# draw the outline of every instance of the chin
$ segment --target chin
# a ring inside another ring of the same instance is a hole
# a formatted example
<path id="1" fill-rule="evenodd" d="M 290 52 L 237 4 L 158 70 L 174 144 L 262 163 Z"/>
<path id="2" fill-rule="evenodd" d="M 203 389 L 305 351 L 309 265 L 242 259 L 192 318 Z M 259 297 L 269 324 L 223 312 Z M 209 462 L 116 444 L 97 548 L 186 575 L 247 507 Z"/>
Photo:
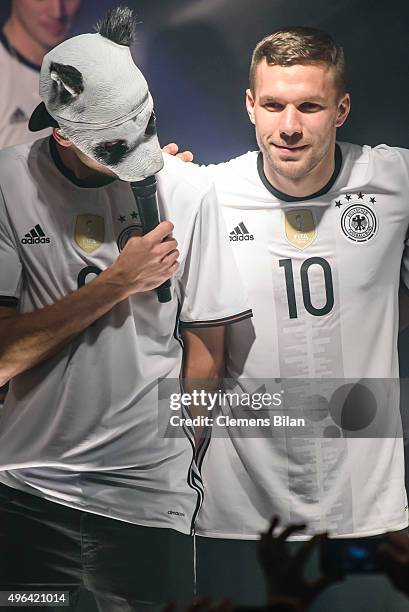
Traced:
<path id="1" fill-rule="evenodd" d="M 286 178 L 291 179 L 298 179 L 304 177 L 308 172 L 308 168 L 304 161 L 296 160 L 281 160 L 278 162 L 274 163 L 273 167 L 274 167 L 277 173 Z"/>
<path id="2" fill-rule="evenodd" d="M 282 172 L 279 172 L 283 177 L 294 181 L 303 178 L 309 173 L 304 170 L 304 168 L 292 168 L 290 169 L 288 168 Z"/>

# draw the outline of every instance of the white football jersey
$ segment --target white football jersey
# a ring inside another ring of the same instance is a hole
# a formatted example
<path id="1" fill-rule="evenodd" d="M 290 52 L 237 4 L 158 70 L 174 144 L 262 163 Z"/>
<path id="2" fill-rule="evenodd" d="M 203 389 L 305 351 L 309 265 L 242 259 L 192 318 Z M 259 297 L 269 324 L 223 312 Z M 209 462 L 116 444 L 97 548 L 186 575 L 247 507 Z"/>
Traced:
<path id="1" fill-rule="evenodd" d="M 340 143 L 336 150 L 336 168 L 330 181 L 324 189 L 308 198 L 294 198 L 275 190 L 265 178 L 261 153 L 251 152 L 224 164 L 208 167 L 205 171 L 214 181 L 227 226 L 226 240 L 231 245 L 253 309 L 254 318 L 229 329 L 229 376 L 241 379 L 241 386 L 246 390 L 246 379 L 362 379 L 393 379 L 398 377 L 397 335 L 398 331 L 398 295 L 401 265 L 403 282 L 409 287 L 408 249 L 405 244 L 409 221 L 409 151 L 383 145 L 373 148 Z M 398 409 L 399 392 L 388 399 L 380 400 L 385 385 L 378 383 L 378 417 L 385 417 L 382 411 L 391 410 L 391 437 L 350 438 L 337 427 L 327 410 L 324 423 L 340 438 L 313 435 L 313 422 L 305 438 L 269 436 L 254 438 L 248 430 L 239 438 L 237 428 L 216 428 L 202 466 L 205 500 L 198 517 L 197 534 L 214 537 L 254 539 L 276 513 L 284 524 L 306 522 L 309 533 L 327 531 L 333 536 L 364 536 L 407 527 L 407 519 L 402 432 Z"/>
<path id="2" fill-rule="evenodd" d="M 158 175 L 158 200 L 162 219 L 172 220 L 180 254 L 180 266 L 172 285 L 173 300 L 161 305 L 154 290 L 141 293 L 119 303 L 54 356 L 13 379 L 0 418 L 0 482 L 65 505 L 141 525 L 169 527 L 189 534 L 202 497 L 202 487 L 195 469 L 192 428 L 185 428 L 183 438 L 159 436 L 157 379 L 164 377 L 179 378 L 183 355 L 178 326 L 222 325 L 251 315 L 241 289 L 237 287 L 237 271 L 229 245 L 224 240 L 225 231 L 215 193 L 209 182 L 177 159 L 166 155 L 165 167 Z M 95 277 L 116 259 L 131 234 L 141 229 L 141 220 L 128 182 L 109 179 L 99 187 L 72 182 L 64 174 L 52 137 L 0 151 L 0 305 L 17 305 L 19 313 L 27 313 L 54 303 Z"/>
<path id="3" fill-rule="evenodd" d="M 30 63 L 10 47 L 3 33 L 0 29 L 0 67 L 1 81 L 0 104 L 0 148 L 6 147 L 33 141 L 50 132 L 50 129 L 34 133 L 28 130 L 28 121 L 33 111 L 41 101 L 39 93 L 39 75 L 40 67 Z"/>

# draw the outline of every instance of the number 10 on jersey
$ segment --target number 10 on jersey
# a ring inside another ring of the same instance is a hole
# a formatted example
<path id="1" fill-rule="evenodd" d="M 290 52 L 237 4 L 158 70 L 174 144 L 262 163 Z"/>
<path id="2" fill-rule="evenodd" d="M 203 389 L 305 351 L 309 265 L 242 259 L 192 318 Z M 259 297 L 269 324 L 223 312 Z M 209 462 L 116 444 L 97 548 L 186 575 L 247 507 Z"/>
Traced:
<path id="1" fill-rule="evenodd" d="M 320 257 L 312 257 L 302 262 L 300 269 L 300 278 L 304 308 L 309 313 L 314 316 L 322 316 L 328 314 L 332 309 L 334 305 L 334 296 L 332 275 L 332 271 L 328 261 Z M 291 259 L 280 259 L 278 265 L 284 269 L 287 297 L 289 317 L 291 319 L 297 318 L 299 305 L 297 305 L 294 276 L 293 263 Z M 313 266 L 317 266 L 321 268 L 322 272 L 322 280 L 325 291 L 325 304 L 317 306 L 313 304 L 314 299 L 311 295 L 310 280 L 310 270 Z"/>

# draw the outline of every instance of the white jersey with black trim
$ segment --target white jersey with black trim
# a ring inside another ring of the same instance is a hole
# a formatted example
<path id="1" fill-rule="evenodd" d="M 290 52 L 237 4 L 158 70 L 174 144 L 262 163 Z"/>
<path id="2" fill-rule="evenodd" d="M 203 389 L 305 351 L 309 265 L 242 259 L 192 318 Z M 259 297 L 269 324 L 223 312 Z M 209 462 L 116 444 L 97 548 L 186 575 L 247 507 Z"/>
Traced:
<path id="1" fill-rule="evenodd" d="M 0 103 L 0 148 L 21 144 L 25 142 L 31 142 L 47 134 L 51 130 L 45 130 L 34 133 L 28 130 L 28 121 L 33 111 L 41 101 L 39 93 L 39 75 L 40 67 L 33 64 L 23 58 L 20 54 L 10 47 L 3 33 L 0 29 L 0 70 L 1 80 Z"/>
<path id="2" fill-rule="evenodd" d="M 178 160 L 166 155 L 164 169 L 157 175 L 160 216 L 173 222 L 180 253 L 180 266 L 172 285 L 172 301 L 160 305 L 154 290 L 123 300 L 50 359 L 14 378 L 0 416 L 0 482 L 57 503 L 141 525 L 172 528 L 189 534 L 203 494 L 194 460 L 193 435 L 187 428 L 183 437 L 163 437 L 159 434 L 157 380 L 164 377 L 179 378 L 183 352 L 178 333 L 178 325 L 226 324 L 252 316 L 242 291 L 236 287 L 237 271 L 230 248 L 224 241 L 225 230 L 213 186 Z M 28 313 L 54 303 L 90 280 L 115 260 L 130 234 L 141 230 L 140 218 L 129 184 L 118 180 L 96 187 L 75 184 L 65 176 L 52 138 L 0 151 L 0 305 L 16 305 L 20 313 Z"/>
<path id="3" fill-rule="evenodd" d="M 227 227 L 226 241 L 231 245 L 253 309 L 254 317 L 228 331 L 229 350 L 228 375 L 240 379 L 241 388 L 251 387 L 249 379 L 398 379 L 398 292 L 401 279 L 409 287 L 409 254 L 406 240 L 409 220 L 409 151 L 382 145 L 375 148 L 339 143 L 336 149 L 336 169 L 327 187 L 308 198 L 293 198 L 274 189 L 264 175 L 262 155 L 256 151 L 204 170 L 214 182 Z M 373 535 L 407 527 L 407 505 L 404 482 L 404 455 L 397 396 L 383 403 L 381 391 L 377 397 L 377 419 L 390 409 L 391 437 L 352 438 L 338 428 L 327 405 L 323 420 L 339 438 L 315 438 L 307 433 L 305 438 L 285 437 L 252 437 L 248 430 L 240 437 L 235 427 L 216 427 L 202 466 L 205 500 L 198 517 L 197 534 L 211 537 L 256 539 L 274 514 L 281 516 L 281 524 L 307 523 L 307 534 L 326 531 L 336 537 Z M 292 539 L 303 539 L 308 535 L 295 535 Z M 378 390 L 386 387 L 378 380 Z"/>

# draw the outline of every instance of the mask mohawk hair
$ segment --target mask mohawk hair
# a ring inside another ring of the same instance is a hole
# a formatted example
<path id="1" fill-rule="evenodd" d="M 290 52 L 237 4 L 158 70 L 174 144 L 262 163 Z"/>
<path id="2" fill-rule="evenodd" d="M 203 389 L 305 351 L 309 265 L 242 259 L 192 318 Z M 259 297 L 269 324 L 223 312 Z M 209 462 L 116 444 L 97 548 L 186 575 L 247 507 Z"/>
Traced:
<path id="1" fill-rule="evenodd" d="M 135 41 L 135 24 L 133 12 L 128 6 L 118 6 L 107 13 L 97 25 L 96 28 L 97 32 L 102 36 L 120 45 L 129 46 Z"/>

